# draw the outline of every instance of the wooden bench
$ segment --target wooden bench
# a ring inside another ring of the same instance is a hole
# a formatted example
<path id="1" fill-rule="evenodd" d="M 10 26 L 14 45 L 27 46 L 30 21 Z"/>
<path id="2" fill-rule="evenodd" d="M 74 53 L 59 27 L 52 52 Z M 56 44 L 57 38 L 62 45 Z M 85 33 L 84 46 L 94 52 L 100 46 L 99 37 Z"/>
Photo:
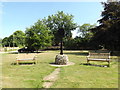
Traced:
<path id="1" fill-rule="evenodd" d="M 17 66 L 19 63 L 20 62 L 33 62 L 35 65 L 37 63 L 36 59 L 34 58 L 36 58 L 35 54 L 18 54 L 17 58 L 16 56 Z"/>
<path id="2" fill-rule="evenodd" d="M 87 63 L 89 63 L 89 61 L 99 61 L 108 62 L 108 66 L 110 66 L 110 53 L 93 53 L 89 52 L 89 55 L 87 57 Z"/>

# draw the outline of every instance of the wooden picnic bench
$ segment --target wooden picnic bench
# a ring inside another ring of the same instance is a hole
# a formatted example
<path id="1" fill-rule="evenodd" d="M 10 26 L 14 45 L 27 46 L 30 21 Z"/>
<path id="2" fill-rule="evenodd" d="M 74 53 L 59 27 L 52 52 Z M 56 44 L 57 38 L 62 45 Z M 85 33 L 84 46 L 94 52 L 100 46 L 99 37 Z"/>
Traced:
<path id="1" fill-rule="evenodd" d="M 38 61 L 34 58 L 36 58 L 35 54 L 29 54 L 25 53 L 27 54 L 18 54 L 18 56 L 16 58 L 17 66 L 19 63 L 20 62 L 33 62 L 35 65 L 37 62 Z"/>
<path id="2" fill-rule="evenodd" d="M 95 53 L 91 52 L 89 52 L 89 55 L 87 57 L 87 63 L 89 63 L 89 61 L 99 61 L 108 62 L 108 66 L 110 66 L 110 53 L 99 53 L 101 52 L 97 53 L 93 52 Z"/>

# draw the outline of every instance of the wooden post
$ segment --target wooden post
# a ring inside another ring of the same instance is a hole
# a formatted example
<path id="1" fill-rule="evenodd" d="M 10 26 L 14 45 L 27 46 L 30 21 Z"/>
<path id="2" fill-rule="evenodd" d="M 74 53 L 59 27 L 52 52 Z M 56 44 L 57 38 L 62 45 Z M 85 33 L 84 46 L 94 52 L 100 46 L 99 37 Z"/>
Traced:
<path id="1" fill-rule="evenodd" d="M 60 39 L 60 44 L 61 42 L 60 47 L 60 55 L 63 55 L 63 39 L 65 35 L 65 32 L 63 28 L 61 28 L 58 30 L 58 34 Z"/>
<path id="2" fill-rule="evenodd" d="M 60 51 L 60 55 L 63 55 L 63 40 L 61 39 Z"/>

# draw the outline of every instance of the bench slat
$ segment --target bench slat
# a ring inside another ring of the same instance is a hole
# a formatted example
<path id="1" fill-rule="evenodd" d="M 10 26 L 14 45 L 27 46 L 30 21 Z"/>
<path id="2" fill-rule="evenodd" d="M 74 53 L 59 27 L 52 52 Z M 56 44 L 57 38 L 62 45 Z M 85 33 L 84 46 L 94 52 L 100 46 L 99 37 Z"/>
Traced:
<path id="1" fill-rule="evenodd" d="M 87 63 L 90 61 L 103 61 L 108 62 L 109 65 L 110 59 L 110 53 L 90 53 L 89 51 L 89 55 L 87 57 Z"/>
<path id="2" fill-rule="evenodd" d="M 109 61 L 111 59 L 103 59 L 93 58 L 95 59 L 91 58 L 93 59 L 88 59 L 91 60 L 102 61 Z"/>
<path id="3" fill-rule="evenodd" d="M 19 61 L 35 61 L 33 62 L 37 61 L 35 59 L 35 55 L 33 54 L 18 54 L 18 56 L 16 58 L 17 64 L 19 64 Z"/>

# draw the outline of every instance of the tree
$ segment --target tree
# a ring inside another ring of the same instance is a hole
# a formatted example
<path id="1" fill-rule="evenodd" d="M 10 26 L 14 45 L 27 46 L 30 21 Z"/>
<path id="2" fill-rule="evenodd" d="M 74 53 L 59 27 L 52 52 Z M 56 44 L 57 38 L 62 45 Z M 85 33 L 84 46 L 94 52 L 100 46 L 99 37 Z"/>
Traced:
<path id="1" fill-rule="evenodd" d="M 77 24 L 73 22 L 73 15 L 66 14 L 62 11 L 58 11 L 57 14 L 56 14 L 49 16 L 48 17 L 45 21 L 45 18 L 44 21 L 48 27 L 49 27 L 52 32 L 54 36 L 53 40 L 54 42 L 53 41 L 54 45 L 58 45 L 60 41 L 59 34 L 58 30 L 62 29 L 60 30 L 64 29 L 65 38 L 68 39 L 69 39 L 73 36 L 72 35 L 71 31 L 76 29 L 77 25 Z"/>
<path id="2" fill-rule="evenodd" d="M 37 50 L 42 49 L 46 47 L 51 45 L 51 40 L 52 36 L 50 31 L 48 27 L 44 24 L 42 20 L 40 21 L 39 19 L 34 25 L 29 28 L 26 29 L 25 33 L 26 37 L 25 41 L 26 47 L 30 48 L 28 49 L 33 49 Z"/>
<path id="3" fill-rule="evenodd" d="M 7 47 L 12 47 L 16 45 L 13 45 L 13 35 L 8 36 L 10 37 L 5 37 L 2 41 L 2 46 Z"/>
<path id="4" fill-rule="evenodd" d="M 90 30 L 96 27 L 95 23 L 94 25 L 91 25 L 87 23 L 86 23 L 80 26 L 79 27 L 78 32 L 80 35 L 79 34 L 79 39 L 81 39 L 81 43 L 79 47 L 81 47 L 85 49 L 91 48 L 91 44 L 89 43 L 91 43 L 91 39 L 93 36 L 93 32 Z"/>
<path id="5" fill-rule="evenodd" d="M 19 30 L 17 31 L 16 31 L 11 35 L 9 37 L 5 37 L 2 41 L 2 46 L 4 46 L 9 47 L 7 46 L 12 47 L 19 47 L 24 46 L 24 42 L 25 36 L 24 32 L 23 32 Z"/>
<path id="6" fill-rule="evenodd" d="M 5 47 L 9 46 L 8 37 L 6 37 L 2 39 L 2 46 Z"/>
<path id="7" fill-rule="evenodd" d="M 25 33 L 23 31 L 19 30 L 15 31 L 13 34 L 13 40 L 14 38 L 13 42 L 17 45 L 15 46 L 22 47 L 23 47 L 25 43 Z"/>
<path id="8" fill-rule="evenodd" d="M 81 37 L 76 36 L 74 39 L 71 39 L 65 42 L 65 49 L 73 50 L 77 50 L 81 48 L 79 47 L 82 47 L 82 41 Z"/>
<path id="9" fill-rule="evenodd" d="M 13 34 L 9 36 L 8 39 L 9 47 L 16 47 L 16 43 L 14 41 L 14 35 Z"/>
<path id="10" fill-rule="evenodd" d="M 85 38 L 89 36 L 92 36 L 93 33 L 91 31 L 92 28 L 95 28 L 96 25 L 94 24 L 95 25 L 91 25 L 87 23 L 85 24 L 84 24 L 81 26 L 79 26 L 78 33 L 80 33 L 80 36 L 83 38 Z"/>
<path id="11" fill-rule="evenodd" d="M 101 45 L 108 49 L 113 50 L 120 50 L 120 2 L 110 2 L 108 3 L 102 3 L 104 6 L 104 10 L 101 15 L 102 17 L 103 18 L 99 20 L 100 25 L 94 29 L 93 28 L 94 35 L 93 40 L 97 43 L 99 44 L 97 45 Z"/>

